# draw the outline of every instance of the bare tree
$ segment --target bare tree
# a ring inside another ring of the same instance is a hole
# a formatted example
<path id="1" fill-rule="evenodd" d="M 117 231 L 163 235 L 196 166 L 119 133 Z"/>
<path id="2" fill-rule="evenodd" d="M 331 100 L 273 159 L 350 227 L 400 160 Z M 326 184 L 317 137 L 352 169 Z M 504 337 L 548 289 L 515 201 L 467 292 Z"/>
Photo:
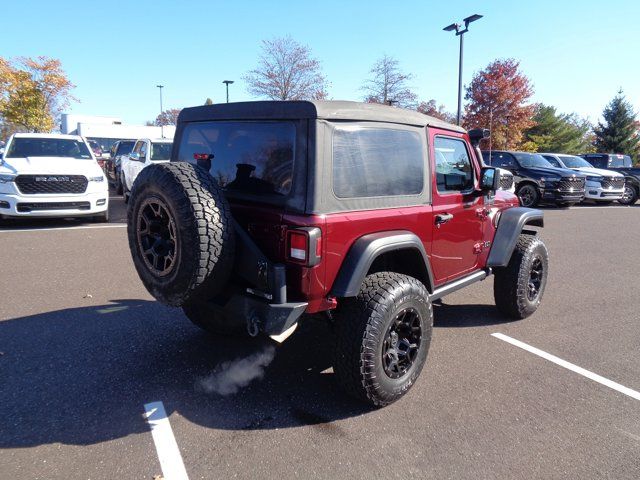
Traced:
<path id="1" fill-rule="evenodd" d="M 365 82 L 361 89 L 365 91 L 364 100 L 369 103 L 392 104 L 405 108 L 416 108 L 417 97 L 406 83 L 413 78 L 412 74 L 405 74 L 399 68 L 399 63 L 395 58 L 385 55 L 375 63 L 370 71 L 372 77 Z"/>
<path id="2" fill-rule="evenodd" d="M 322 99 L 327 97 L 327 82 L 322 72 L 319 61 L 313 57 L 309 48 L 296 42 L 291 37 L 287 36 L 262 41 L 262 53 L 257 68 L 248 72 L 243 78 L 247 85 L 248 92 L 259 97 L 265 97 L 275 100 L 289 100 Z"/>

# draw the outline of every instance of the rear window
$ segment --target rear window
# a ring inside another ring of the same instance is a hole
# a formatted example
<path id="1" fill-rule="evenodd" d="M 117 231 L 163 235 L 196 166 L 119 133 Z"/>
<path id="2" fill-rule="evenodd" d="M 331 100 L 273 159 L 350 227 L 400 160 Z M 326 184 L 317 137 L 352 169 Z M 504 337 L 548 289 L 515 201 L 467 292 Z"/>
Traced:
<path id="1" fill-rule="evenodd" d="M 170 160 L 172 148 L 172 143 L 151 143 L 151 151 L 150 160 L 155 161 Z"/>
<path id="2" fill-rule="evenodd" d="M 253 194 L 264 194 L 287 195 L 291 189 L 294 161 L 296 134 L 294 122 L 234 122 L 220 121 L 187 124 L 183 129 L 177 160 L 197 164 L 207 169 L 226 191 Z"/>
<path id="3" fill-rule="evenodd" d="M 424 180 L 424 156 L 423 145 L 419 133 L 414 131 L 352 126 L 354 127 L 336 127 L 333 134 L 333 186 L 335 195 L 340 198 L 375 197 L 387 196 L 416 195 L 422 193 Z"/>
<path id="4" fill-rule="evenodd" d="M 19 137 L 14 138 L 5 157 L 10 158 L 37 157 L 66 157 L 80 159 L 92 159 L 91 155 L 87 146 L 84 142 L 72 139 L 48 138 L 31 138 Z"/>
<path id="5" fill-rule="evenodd" d="M 125 155 L 130 154 L 135 144 L 135 141 L 127 141 L 125 142 L 121 142 L 118 146 L 116 155 Z"/>

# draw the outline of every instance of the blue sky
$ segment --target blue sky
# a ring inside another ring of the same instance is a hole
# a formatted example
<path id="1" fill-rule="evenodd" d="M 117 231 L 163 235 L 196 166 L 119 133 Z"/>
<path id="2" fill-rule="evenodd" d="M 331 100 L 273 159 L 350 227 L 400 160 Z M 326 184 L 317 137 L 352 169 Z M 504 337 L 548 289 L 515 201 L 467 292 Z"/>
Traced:
<path id="1" fill-rule="evenodd" d="M 222 103 L 225 94 L 222 79 L 236 80 L 230 87 L 231 102 L 251 99 L 240 76 L 257 65 L 261 39 L 288 35 L 312 48 L 331 84 L 329 98 L 359 100 L 363 97 L 360 88 L 373 62 L 384 54 L 396 57 L 404 70 L 414 75 L 411 85 L 422 100 L 434 99 L 454 112 L 456 105 L 458 42 L 452 33 L 441 31 L 444 26 L 475 13 L 484 15 L 465 37 L 464 83 L 495 58 L 513 57 L 521 61 L 521 70 L 531 78 L 535 88 L 534 100 L 557 106 L 561 112 L 575 112 L 596 121 L 605 105 L 621 87 L 636 109 L 640 109 L 640 37 L 635 26 L 640 15 L 640 2 L 633 0 L 592 1 L 544 0 L 533 2 L 501 1 L 334 1 L 312 2 L 283 0 L 259 1 L 240 0 L 228 1 L 75 1 L 25 0 L 4 3 L 0 36 L 0 56 L 7 57 L 43 55 L 60 59 L 72 82 L 78 85 L 73 94 L 81 101 L 70 108 L 75 113 L 119 116 L 129 123 L 140 123 L 155 118 L 159 110 L 157 83 L 164 84 L 164 107 L 169 108 L 202 104 L 207 97 Z"/>

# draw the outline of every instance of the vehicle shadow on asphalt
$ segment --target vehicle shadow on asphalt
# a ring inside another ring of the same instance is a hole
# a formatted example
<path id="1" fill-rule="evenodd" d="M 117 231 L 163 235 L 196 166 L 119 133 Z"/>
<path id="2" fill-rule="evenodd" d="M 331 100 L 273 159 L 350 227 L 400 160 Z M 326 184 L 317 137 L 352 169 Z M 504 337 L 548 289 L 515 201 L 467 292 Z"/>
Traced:
<path id="1" fill-rule="evenodd" d="M 433 304 L 434 312 L 434 327 L 451 328 L 476 327 L 504 324 L 513 321 L 501 314 L 497 309 L 495 305 L 477 304 L 451 305 L 444 302 L 436 302 Z"/>
<path id="2" fill-rule="evenodd" d="M 142 414 L 144 403 L 162 400 L 169 415 L 174 412 L 203 427 L 228 430 L 272 429 L 312 425 L 330 435 L 341 435 L 339 426 L 328 424 L 333 420 L 366 414 L 370 409 L 346 397 L 336 386 L 331 369 L 331 337 L 328 326 L 314 319 L 304 322 L 291 338 L 278 347 L 272 363 L 265 368 L 263 380 L 256 380 L 235 394 L 225 396 L 207 393 L 201 382 L 225 362 L 254 354 L 273 342 L 267 339 L 242 340 L 210 336 L 189 323 L 180 310 L 143 300 L 116 300 L 108 305 L 54 311 L 0 322 L 0 383 L 2 387 L 0 448 L 20 448 L 53 443 L 80 445 L 93 444 L 149 431 Z"/>

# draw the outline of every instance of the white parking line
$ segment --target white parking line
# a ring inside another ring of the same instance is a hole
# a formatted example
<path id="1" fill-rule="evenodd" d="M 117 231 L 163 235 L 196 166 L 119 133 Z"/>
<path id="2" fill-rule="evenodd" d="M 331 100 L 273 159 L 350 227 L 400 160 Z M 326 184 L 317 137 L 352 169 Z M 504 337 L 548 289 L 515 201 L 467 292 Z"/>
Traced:
<path id="1" fill-rule="evenodd" d="M 164 480 L 188 480 L 188 478 L 181 455 L 174 436 L 162 402 L 158 401 L 150 403 L 144 405 L 145 411 L 145 416 L 150 426 L 158 457 L 160 462 Z"/>
<path id="2" fill-rule="evenodd" d="M 640 400 L 640 392 L 634 390 L 617 383 L 599 375 L 557 357 L 532 346 L 501 333 L 492 333 L 491 335 L 495 337 L 532 353 L 574 372 L 579 374 L 637 400 Z"/>
<path id="3" fill-rule="evenodd" d="M 115 223 L 106 225 L 82 226 L 62 227 L 31 228 L 24 228 L 4 229 L 0 229 L 0 233 L 21 232 L 35 232 L 44 231 L 67 230 L 96 229 L 117 228 L 126 228 L 128 224 L 122 223 Z"/>

